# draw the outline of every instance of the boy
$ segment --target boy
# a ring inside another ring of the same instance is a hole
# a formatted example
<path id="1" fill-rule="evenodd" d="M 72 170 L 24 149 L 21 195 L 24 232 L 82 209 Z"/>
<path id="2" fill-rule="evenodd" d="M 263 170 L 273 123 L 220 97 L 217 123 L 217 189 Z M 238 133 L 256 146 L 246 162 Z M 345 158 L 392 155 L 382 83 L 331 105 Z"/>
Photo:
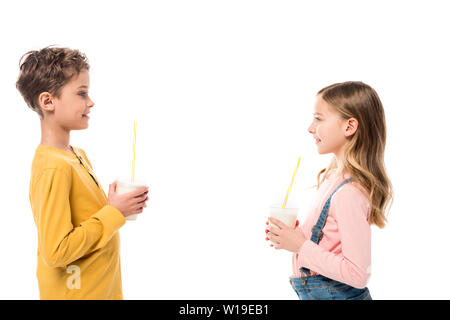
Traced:
<path id="1" fill-rule="evenodd" d="M 29 107 L 39 114 L 41 126 L 41 140 L 33 158 L 29 196 L 38 235 L 38 252 L 37 275 L 41 299 L 123 299 L 122 291 L 119 248 L 120 242 L 118 229 L 125 224 L 125 217 L 131 214 L 141 213 L 146 205 L 148 188 L 141 188 L 127 194 L 119 195 L 115 192 L 117 183 L 109 184 L 109 193 L 107 198 L 94 172 L 84 150 L 70 145 L 70 131 L 87 129 L 90 111 L 94 105 L 88 94 L 89 86 L 89 66 L 86 56 L 78 51 L 66 48 L 47 47 L 41 50 L 28 52 L 21 58 L 20 71 L 16 86 Z"/>

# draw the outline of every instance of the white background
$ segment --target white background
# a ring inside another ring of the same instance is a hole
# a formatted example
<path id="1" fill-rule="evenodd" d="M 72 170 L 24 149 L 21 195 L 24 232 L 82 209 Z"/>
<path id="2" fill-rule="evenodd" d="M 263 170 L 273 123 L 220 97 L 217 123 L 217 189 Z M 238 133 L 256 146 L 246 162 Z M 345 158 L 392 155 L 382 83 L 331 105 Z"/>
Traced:
<path id="1" fill-rule="evenodd" d="M 330 156 L 317 154 L 313 140 L 307 132 L 316 92 L 324 86 L 340 81 L 361 80 L 376 88 L 385 108 L 388 130 L 386 165 L 395 190 L 395 199 L 386 229 L 372 228 L 372 273 L 368 286 L 374 299 L 448 299 L 450 260 L 448 250 L 449 198 L 448 142 L 450 73 L 448 35 L 450 25 L 446 1 L 241 1 L 28 1 L 2 1 L 0 5 L 0 25 L 2 44 L 0 52 L 0 80 L 2 113 L 1 153 L 0 299 L 39 299 L 36 270 L 37 237 L 28 198 L 31 160 L 41 137 L 38 115 L 28 109 L 15 87 L 19 58 L 27 51 L 54 44 L 79 49 L 88 56 L 91 66 L 91 96 L 95 103 L 88 130 L 72 132 L 71 144 L 85 149 L 105 190 L 118 175 L 130 175 L 132 152 L 132 121 L 138 120 L 136 177 L 147 180 L 151 189 L 149 206 L 137 222 L 129 222 L 120 230 L 124 299 L 298 299 L 288 282 L 291 271 L 291 253 L 271 249 L 263 238 L 268 206 L 282 201 L 298 156 L 303 158 L 290 202 L 301 206 L 300 221 L 304 216 L 314 190 L 305 188 L 314 185 L 317 172 L 328 164 Z"/>

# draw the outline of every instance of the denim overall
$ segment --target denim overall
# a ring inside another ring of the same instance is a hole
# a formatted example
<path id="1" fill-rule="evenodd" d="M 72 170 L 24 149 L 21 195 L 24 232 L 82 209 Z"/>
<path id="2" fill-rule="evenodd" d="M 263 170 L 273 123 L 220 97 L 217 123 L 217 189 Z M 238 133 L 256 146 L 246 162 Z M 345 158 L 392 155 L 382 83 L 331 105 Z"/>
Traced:
<path id="1" fill-rule="evenodd" d="M 290 282 L 293 288 L 301 300 L 344 300 L 348 299 L 355 300 L 372 300 L 368 288 L 360 289 L 355 288 L 341 282 L 330 279 L 321 275 L 311 276 L 309 269 L 303 267 L 299 270 L 307 276 L 297 277 L 299 278 L 290 278 Z M 319 243 L 323 235 L 322 230 L 325 224 L 331 201 L 332 196 L 345 184 L 353 179 L 348 178 L 337 187 L 330 196 L 324 206 L 316 224 L 312 229 L 311 241 L 317 244 Z"/>

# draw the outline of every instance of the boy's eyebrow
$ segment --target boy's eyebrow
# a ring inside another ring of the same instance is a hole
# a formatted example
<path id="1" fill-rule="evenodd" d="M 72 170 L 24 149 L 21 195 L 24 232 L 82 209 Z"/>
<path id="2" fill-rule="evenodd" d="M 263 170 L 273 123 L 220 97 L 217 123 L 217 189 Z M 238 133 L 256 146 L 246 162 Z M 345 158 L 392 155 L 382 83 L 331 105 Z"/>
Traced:
<path id="1" fill-rule="evenodd" d="M 79 87 L 78 88 L 78 89 L 83 88 L 87 88 L 88 90 L 88 86 L 84 85 L 83 85 Z"/>
<path id="2" fill-rule="evenodd" d="M 322 116 L 324 115 L 318 112 L 317 112 L 312 115 L 318 115 Z"/>

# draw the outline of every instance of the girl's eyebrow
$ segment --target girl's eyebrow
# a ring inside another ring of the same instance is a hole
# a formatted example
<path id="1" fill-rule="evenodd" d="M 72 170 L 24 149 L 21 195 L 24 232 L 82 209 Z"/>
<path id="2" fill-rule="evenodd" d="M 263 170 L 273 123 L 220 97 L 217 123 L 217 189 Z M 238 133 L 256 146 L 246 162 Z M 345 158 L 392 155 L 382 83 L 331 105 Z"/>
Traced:
<path id="1" fill-rule="evenodd" d="M 89 87 L 85 85 L 81 85 L 83 86 L 78 87 L 78 89 L 83 88 L 89 89 L 87 88 Z"/>
<path id="2" fill-rule="evenodd" d="M 317 112 L 312 115 L 315 115 L 323 116 L 323 114 Z"/>

